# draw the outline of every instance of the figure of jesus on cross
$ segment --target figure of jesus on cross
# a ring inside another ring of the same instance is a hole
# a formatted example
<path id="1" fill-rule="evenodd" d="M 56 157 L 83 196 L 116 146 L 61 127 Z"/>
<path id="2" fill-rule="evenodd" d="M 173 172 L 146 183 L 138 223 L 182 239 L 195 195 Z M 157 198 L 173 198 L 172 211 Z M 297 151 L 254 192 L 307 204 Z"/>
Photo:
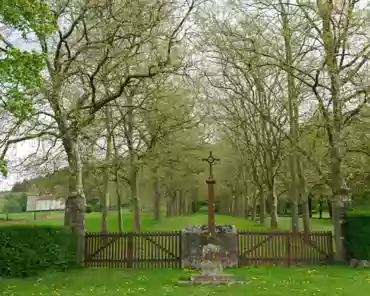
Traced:
<path id="1" fill-rule="evenodd" d="M 215 202 L 214 189 L 214 185 L 216 182 L 213 177 L 213 164 L 215 161 L 219 161 L 221 159 L 214 158 L 212 154 L 212 150 L 207 158 L 201 159 L 209 163 L 210 173 L 209 178 L 205 181 L 208 185 L 208 197 L 209 201 L 208 222 L 208 227 L 210 238 L 213 239 L 215 238 Z"/>

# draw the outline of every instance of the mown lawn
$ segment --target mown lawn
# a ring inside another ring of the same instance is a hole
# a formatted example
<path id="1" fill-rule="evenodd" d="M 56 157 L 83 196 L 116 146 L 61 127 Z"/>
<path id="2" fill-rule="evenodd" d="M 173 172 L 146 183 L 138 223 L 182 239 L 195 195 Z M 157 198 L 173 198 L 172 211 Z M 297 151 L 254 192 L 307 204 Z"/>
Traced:
<path id="1" fill-rule="evenodd" d="M 154 221 L 151 214 L 142 214 L 142 231 L 165 231 L 180 230 L 184 228 L 185 226 L 207 224 L 208 219 L 206 213 L 200 213 L 195 215 L 165 218 L 160 222 Z M 21 214 L 15 214 L 11 215 L 11 221 L 0 221 L 0 226 L 3 225 L 18 223 L 24 223 L 46 225 L 63 225 L 63 213 L 37 213 L 37 220 L 34 222 L 32 213 L 23 213 Z M 265 226 L 261 226 L 257 221 L 252 221 L 247 219 L 235 217 L 216 215 L 216 223 L 219 224 L 235 225 L 238 230 L 269 230 L 269 223 L 268 218 Z M 86 225 L 87 232 L 98 232 L 101 227 L 101 213 L 91 213 L 87 214 Z M 312 219 L 312 229 L 316 231 L 325 231 L 332 230 L 332 225 L 331 220 L 323 219 L 324 220 Z M 116 212 L 109 212 L 109 231 L 113 232 L 118 230 L 118 220 Z M 132 231 L 132 221 L 133 223 L 132 213 L 126 212 L 124 215 L 124 229 L 127 231 Z M 287 217 L 279 217 L 279 229 L 284 230 L 289 230 L 291 227 L 291 219 Z"/>
<path id="2" fill-rule="evenodd" d="M 364 296 L 369 295 L 370 287 L 370 271 L 351 269 L 344 267 L 314 267 L 310 268 L 273 268 L 241 269 L 228 271 L 249 282 L 244 285 L 223 286 L 219 287 L 211 286 L 196 286 L 180 287 L 175 284 L 179 277 L 187 275 L 185 271 L 165 269 L 161 270 L 94 269 L 48 274 L 43 277 L 20 280 L 10 280 L 6 279 L 0 280 L 0 296 L 28 296 L 37 295 L 82 296 L 139 295 L 158 296 L 162 295 L 171 296 L 197 296 L 216 295 L 220 296 L 227 295 L 239 296 L 250 295 L 256 296 L 261 295 L 282 295 L 286 296 L 321 295 L 325 296 L 338 295 L 353 295 Z"/>

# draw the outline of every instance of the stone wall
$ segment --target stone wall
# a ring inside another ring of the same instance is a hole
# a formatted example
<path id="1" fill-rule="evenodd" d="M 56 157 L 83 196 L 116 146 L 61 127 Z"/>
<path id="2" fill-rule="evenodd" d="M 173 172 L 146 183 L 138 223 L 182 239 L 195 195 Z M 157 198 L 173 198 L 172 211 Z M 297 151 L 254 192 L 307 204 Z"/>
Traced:
<path id="1" fill-rule="evenodd" d="M 200 264 L 202 260 L 202 253 L 203 247 L 209 243 L 208 238 L 208 229 L 204 226 L 193 226 L 191 227 L 185 228 L 182 234 L 182 264 L 183 268 L 200 269 L 201 265 Z M 238 263 L 238 246 L 237 231 L 234 226 L 216 226 L 216 241 L 211 243 L 221 246 L 221 261 L 224 268 L 230 268 L 237 267 Z"/>

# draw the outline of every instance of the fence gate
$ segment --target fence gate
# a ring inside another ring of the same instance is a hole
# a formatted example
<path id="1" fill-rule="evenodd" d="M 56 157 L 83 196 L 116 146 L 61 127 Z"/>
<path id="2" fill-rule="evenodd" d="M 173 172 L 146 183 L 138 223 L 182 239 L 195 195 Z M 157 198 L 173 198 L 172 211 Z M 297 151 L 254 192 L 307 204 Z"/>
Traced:
<path id="1" fill-rule="evenodd" d="M 152 233 L 111 233 L 107 234 L 95 233 L 85 233 L 85 267 L 91 267 L 140 268 L 181 268 L 181 232 L 175 232 L 159 233 L 154 232 Z"/>
<path id="2" fill-rule="evenodd" d="M 331 232 L 312 232 L 307 234 L 301 233 L 296 234 L 289 232 L 262 232 L 238 231 L 239 251 L 239 266 L 260 265 L 294 265 L 300 263 L 313 264 L 324 263 L 330 263 L 333 258 L 333 238 Z"/>

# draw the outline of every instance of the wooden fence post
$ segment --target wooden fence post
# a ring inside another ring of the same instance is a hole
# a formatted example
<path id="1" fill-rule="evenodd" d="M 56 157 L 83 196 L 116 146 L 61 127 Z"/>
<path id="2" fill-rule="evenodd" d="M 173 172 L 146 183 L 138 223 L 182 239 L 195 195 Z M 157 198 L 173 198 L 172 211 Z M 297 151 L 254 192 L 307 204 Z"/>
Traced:
<path id="1" fill-rule="evenodd" d="M 183 257 L 182 252 L 183 244 L 182 246 L 183 238 L 182 240 L 183 236 L 183 234 L 180 230 L 178 233 L 177 231 L 177 235 L 179 235 L 179 254 L 178 252 L 179 260 L 179 268 L 182 269 L 182 263 Z"/>
<path id="2" fill-rule="evenodd" d="M 240 268 L 241 266 L 240 259 L 241 261 L 240 256 L 241 258 L 240 253 L 240 247 L 239 245 L 240 241 L 239 243 L 240 234 L 238 230 L 237 233 L 237 255 L 238 257 L 237 268 Z"/>
<path id="3" fill-rule="evenodd" d="M 291 234 L 289 231 L 286 235 L 287 254 L 288 265 L 290 268 L 291 264 Z"/>
<path id="4" fill-rule="evenodd" d="M 329 263 L 333 263 L 334 259 L 334 254 L 333 241 L 334 237 L 333 239 L 333 234 L 330 230 L 328 234 L 328 239 L 329 247 L 328 245 L 329 257 Z"/>
<path id="5" fill-rule="evenodd" d="M 84 242 L 84 246 L 85 244 L 84 251 L 84 263 L 85 269 L 88 265 L 88 258 L 87 254 L 88 256 L 89 241 L 89 237 L 85 231 Z"/>
<path id="6" fill-rule="evenodd" d="M 127 265 L 128 268 L 133 268 L 133 260 L 134 260 L 133 256 L 134 250 L 133 237 L 133 233 L 131 232 L 127 234 L 127 247 L 126 251 Z"/>

